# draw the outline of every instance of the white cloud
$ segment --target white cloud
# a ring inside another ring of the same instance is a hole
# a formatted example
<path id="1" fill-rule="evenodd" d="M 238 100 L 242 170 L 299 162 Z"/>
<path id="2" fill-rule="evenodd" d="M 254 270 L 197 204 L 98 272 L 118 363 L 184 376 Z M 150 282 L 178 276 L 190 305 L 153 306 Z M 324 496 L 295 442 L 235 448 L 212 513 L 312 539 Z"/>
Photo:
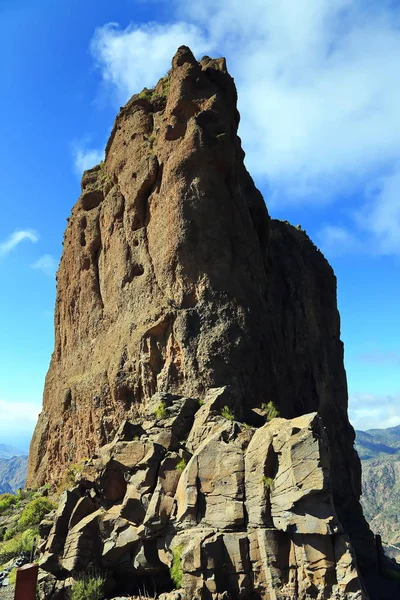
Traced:
<path id="1" fill-rule="evenodd" d="M 343 227 L 333 226 L 325 226 L 318 232 L 317 236 L 320 247 L 324 253 L 325 253 L 329 256 L 338 256 L 347 254 L 350 252 L 362 251 L 362 246 L 351 231 Z"/>
<path id="2" fill-rule="evenodd" d="M 29 402 L 12 402 L 0 399 L 0 442 L 5 442 L 9 443 L 13 441 L 13 435 L 15 440 L 21 438 L 28 440 L 31 436 L 41 410 L 41 403 Z M 19 445 L 16 441 L 15 445 Z"/>
<path id="3" fill-rule="evenodd" d="M 252 174 L 269 185 L 269 205 L 278 202 L 326 203 L 353 193 L 362 199 L 366 188 L 381 183 L 380 191 L 367 197 L 354 223 L 374 241 L 376 253 L 400 253 L 400 210 L 396 201 L 400 178 L 393 169 L 400 161 L 400 79 L 396 76 L 400 59 L 399 8 L 387 0 L 377 3 L 366 3 L 362 0 L 249 0 L 245 3 L 233 0 L 215 4 L 214 0 L 191 3 L 178 0 L 168 4 L 177 22 L 167 25 L 130 26 L 123 30 L 112 24 L 97 30 L 91 48 L 101 69 L 104 81 L 117 91 L 119 100 L 126 101 L 131 93 L 153 85 L 169 67 L 171 56 L 181 43 L 189 45 L 197 56 L 207 53 L 227 55 L 229 67 L 237 82 L 242 119 L 240 132 L 247 155 L 246 162 Z M 394 173 L 381 181 L 382 173 Z"/>
<path id="4" fill-rule="evenodd" d="M 96 149 L 92 149 L 80 148 L 76 147 L 74 153 L 74 159 L 75 169 L 80 177 L 84 171 L 89 169 L 100 163 L 104 158 L 104 152 Z"/>
<path id="5" fill-rule="evenodd" d="M 33 269 L 41 270 L 44 273 L 49 276 L 54 277 L 56 272 L 58 263 L 56 259 L 50 255 L 46 254 L 38 259 L 35 263 L 31 265 Z"/>
<path id="6" fill-rule="evenodd" d="M 371 235 L 375 245 L 375 251 L 380 254 L 400 254 L 400 166 L 388 175 L 377 179 L 373 183 L 374 189 L 370 190 L 369 197 L 360 210 L 356 213 L 356 217 L 359 227 L 369 232 Z"/>
<path id="7" fill-rule="evenodd" d="M 205 38 L 199 26 L 179 22 L 171 25 L 150 24 L 139 27 L 132 25 L 122 30 L 114 22 L 96 30 L 91 46 L 92 53 L 101 69 L 104 81 L 113 85 L 117 91 L 117 98 L 119 102 L 126 102 L 131 95 L 140 91 L 145 87 L 152 88 L 168 69 L 173 55 L 179 46 L 183 44 L 190 46 L 195 53 L 202 51 L 208 46 Z"/>
<path id="8" fill-rule="evenodd" d="M 387 365 L 400 364 L 400 353 L 395 351 L 389 351 L 385 352 L 379 351 L 373 351 L 371 352 L 367 352 L 360 355 L 359 359 L 363 362 L 374 365 Z"/>
<path id="9" fill-rule="evenodd" d="M 4 241 L 0 243 L 0 258 L 5 256 L 11 252 L 14 248 L 24 240 L 29 240 L 32 242 L 37 242 L 39 238 L 36 233 L 31 230 L 18 230 L 12 234 Z"/>
<path id="10" fill-rule="evenodd" d="M 349 396 L 349 417 L 354 428 L 363 431 L 374 428 L 384 428 L 396 426 L 400 424 L 400 395 L 383 395 L 361 394 L 355 394 Z"/>

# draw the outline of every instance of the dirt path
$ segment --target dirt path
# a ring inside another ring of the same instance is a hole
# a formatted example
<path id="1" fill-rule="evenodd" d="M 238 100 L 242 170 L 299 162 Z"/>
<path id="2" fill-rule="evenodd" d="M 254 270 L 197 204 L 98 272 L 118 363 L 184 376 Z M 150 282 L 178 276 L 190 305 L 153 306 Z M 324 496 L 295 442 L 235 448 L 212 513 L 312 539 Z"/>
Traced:
<path id="1" fill-rule="evenodd" d="M 14 586 L 12 585 L 13 586 L 9 585 L 11 586 L 0 587 L 0 600 L 14 600 Z"/>

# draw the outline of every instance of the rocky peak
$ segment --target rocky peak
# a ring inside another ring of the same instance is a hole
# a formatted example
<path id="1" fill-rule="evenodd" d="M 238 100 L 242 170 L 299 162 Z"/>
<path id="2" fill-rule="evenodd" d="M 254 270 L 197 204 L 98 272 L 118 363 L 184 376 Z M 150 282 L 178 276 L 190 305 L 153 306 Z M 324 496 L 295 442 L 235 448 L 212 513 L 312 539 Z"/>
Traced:
<path id="1" fill-rule="evenodd" d="M 118 114 L 106 149 L 105 162 L 83 174 L 81 196 L 75 204 L 65 233 L 63 254 L 58 274 L 55 326 L 55 347 L 45 385 L 43 407 L 30 449 L 28 485 L 59 481 L 68 465 L 99 453 L 102 447 L 110 443 L 124 420 L 137 424 L 159 393 L 202 402 L 212 388 L 226 388 L 225 405 L 236 420 L 258 426 L 260 406 L 272 401 L 285 420 L 318 411 L 324 425 L 330 450 L 329 478 L 335 517 L 370 558 L 375 554 L 368 544 L 373 542 L 360 507 L 360 463 L 353 447 L 354 433 L 347 416 L 347 390 L 336 298 L 336 279 L 329 264 L 303 231 L 269 217 L 265 204 L 243 163 L 244 154 L 237 131 L 239 121 L 236 88 L 223 59 L 203 58 L 199 63 L 184 45 L 175 54 L 170 72 L 153 87 L 133 96 Z M 214 429 L 215 415 L 204 415 L 204 432 L 190 432 L 186 452 L 194 453 L 199 436 L 204 443 Z M 161 446 L 172 452 L 168 434 Z"/>

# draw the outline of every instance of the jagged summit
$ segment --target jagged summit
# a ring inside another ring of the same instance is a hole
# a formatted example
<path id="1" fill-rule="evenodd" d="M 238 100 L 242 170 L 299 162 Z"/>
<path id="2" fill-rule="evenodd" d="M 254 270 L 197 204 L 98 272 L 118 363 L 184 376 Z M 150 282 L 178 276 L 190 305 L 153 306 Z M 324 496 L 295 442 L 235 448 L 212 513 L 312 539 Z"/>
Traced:
<path id="1" fill-rule="evenodd" d="M 99 452 L 100 448 L 111 441 L 123 420 L 133 421 L 147 409 L 152 397 L 158 393 L 202 400 L 211 389 L 227 387 L 234 416 L 257 426 L 257 407 L 272 400 L 284 418 L 291 419 L 316 410 L 323 419 L 331 450 L 332 495 L 337 514 L 347 532 L 369 534 L 359 506 L 360 464 L 353 447 L 354 433 L 347 416 L 347 389 L 336 297 L 336 279 L 329 264 L 303 231 L 269 217 L 263 198 L 243 164 L 244 153 L 237 132 L 239 120 L 236 89 L 223 58 L 196 60 L 188 47 L 181 46 L 175 55 L 169 73 L 152 89 L 134 95 L 120 111 L 107 144 L 105 162 L 83 174 L 81 195 L 74 207 L 64 236 L 64 249 L 58 274 L 55 326 L 55 347 L 46 379 L 42 412 L 31 444 L 28 485 L 59 481 L 67 465 Z"/>

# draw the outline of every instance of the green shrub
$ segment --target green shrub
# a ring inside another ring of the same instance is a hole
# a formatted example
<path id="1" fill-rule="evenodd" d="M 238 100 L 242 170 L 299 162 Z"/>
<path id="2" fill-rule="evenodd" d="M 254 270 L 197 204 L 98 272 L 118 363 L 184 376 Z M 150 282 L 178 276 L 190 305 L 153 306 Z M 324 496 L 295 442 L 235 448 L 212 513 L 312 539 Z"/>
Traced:
<path id="1" fill-rule="evenodd" d="M 16 581 L 17 568 L 16 570 L 15 566 L 9 573 L 8 577 L 9 581 L 9 585 L 15 585 Z"/>
<path id="2" fill-rule="evenodd" d="M 247 423 L 243 422 L 242 421 L 241 426 L 245 429 L 252 430 L 253 428 L 252 426 Z"/>
<path id="3" fill-rule="evenodd" d="M 179 472 L 183 472 L 187 464 L 187 462 L 185 458 L 183 456 L 180 461 L 177 463 L 176 468 Z"/>
<path id="4" fill-rule="evenodd" d="M 183 544 L 173 549 L 173 558 L 172 565 L 170 571 L 171 578 L 175 585 L 176 589 L 181 588 L 182 584 L 183 573 L 182 564 L 182 560 Z"/>
<path id="5" fill-rule="evenodd" d="M 0 495 L 0 515 L 2 514 L 8 509 L 12 506 L 18 503 L 19 503 L 19 497 L 15 495 L 7 493 Z"/>
<path id="6" fill-rule="evenodd" d="M 38 536 L 38 530 L 31 528 L 22 533 L 18 533 L 11 538 L 0 543 L 0 562 L 6 562 L 12 558 L 18 556 L 22 552 L 31 552 L 34 544 L 34 538 Z"/>
<path id="7" fill-rule="evenodd" d="M 7 562 L 11 559 L 17 556 L 24 550 L 22 542 L 22 537 L 21 535 L 1 543 L 0 546 L 0 562 Z"/>
<path id="8" fill-rule="evenodd" d="M 93 573 L 91 574 L 85 574 L 79 577 L 77 581 L 72 586 L 69 596 L 70 600 L 103 600 L 104 596 L 104 577 L 99 573 Z"/>
<path id="9" fill-rule="evenodd" d="M 38 529 L 34 528 L 29 528 L 23 532 L 21 538 L 22 542 L 23 550 L 27 552 L 31 552 L 33 548 L 35 540 L 38 536 Z"/>
<path id="10" fill-rule="evenodd" d="M 270 421 L 275 418 L 278 417 L 280 413 L 272 401 L 269 401 L 266 405 L 264 402 L 261 406 L 261 408 L 267 421 Z"/>
<path id="11" fill-rule="evenodd" d="M 63 492 L 75 484 L 76 477 L 81 474 L 85 466 L 89 459 L 88 458 L 84 458 L 76 463 L 70 463 L 64 473 L 63 477 L 58 486 L 56 492 L 58 496 Z"/>
<path id="12" fill-rule="evenodd" d="M 263 476 L 261 480 L 261 482 L 264 486 L 266 489 L 271 490 L 273 483 L 273 478 L 265 476 Z"/>
<path id="13" fill-rule="evenodd" d="M 144 99 L 150 100 L 151 97 L 153 93 L 153 90 L 150 90 L 146 88 L 145 87 L 139 95 L 139 98 Z"/>
<path id="14" fill-rule="evenodd" d="M 163 78 L 162 85 L 162 94 L 165 98 L 166 97 L 169 91 L 170 83 L 168 76 L 167 76 Z"/>
<path id="15" fill-rule="evenodd" d="M 44 497 L 40 497 L 34 499 L 28 503 L 22 512 L 21 516 L 18 521 L 18 529 L 23 530 L 30 526 L 35 525 L 40 523 L 45 516 L 47 514 L 54 508 L 54 504 L 51 501 Z"/>
<path id="16" fill-rule="evenodd" d="M 107 172 L 104 161 L 101 161 L 99 165 L 100 167 L 100 178 L 103 182 L 107 182 L 111 181 Z"/>
<path id="17" fill-rule="evenodd" d="M 222 409 L 221 412 L 221 414 L 224 418 L 232 421 L 235 420 L 235 417 L 233 413 L 229 408 L 229 407 L 225 405 Z"/>
<path id="18" fill-rule="evenodd" d="M 166 405 L 164 401 L 160 401 L 154 412 L 155 415 L 157 419 L 164 419 L 166 418 L 168 414 L 166 409 Z"/>
<path id="19" fill-rule="evenodd" d="M 9 527 L 4 534 L 3 539 L 5 541 L 12 539 L 16 534 L 17 533 L 17 529 L 14 525 L 14 527 Z"/>

